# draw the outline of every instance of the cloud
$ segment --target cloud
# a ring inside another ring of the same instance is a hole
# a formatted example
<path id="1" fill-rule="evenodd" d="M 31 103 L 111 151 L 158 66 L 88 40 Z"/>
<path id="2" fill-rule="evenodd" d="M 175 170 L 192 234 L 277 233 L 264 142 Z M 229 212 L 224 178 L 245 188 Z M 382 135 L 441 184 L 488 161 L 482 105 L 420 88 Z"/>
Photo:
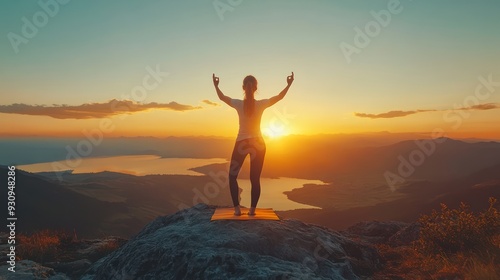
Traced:
<path id="1" fill-rule="evenodd" d="M 206 104 L 213 106 L 219 106 L 219 104 L 215 102 L 213 102 L 209 100 L 202 100 L 202 102 L 204 102 Z"/>
<path id="2" fill-rule="evenodd" d="M 428 112 L 449 111 L 447 110 L 425 109 L 427 110 L 423 110 L 401 111 L 399 110 L 395 111 L 391 111 L 383 113 L 377 114 L 359 113 L 355 112 L 354 115 L 358 117 L 365 118 L 375 119 L 384 118 L 391 118 L 404 117 L 410 115 L 421 113 Z M 469 107 L 464 107 L 453 110 L 463 110 L 461 111 L 470 110 L 483 110 L 500 109 L 500 104 L 494 103 L 487 103 L 483 104 L 474 105 Z"/>
<path id="3" fill-rule="evenodd" d="M 424 112 L 437 111 L 435 110 L 416 110 L 414 111 L 391 111 L 383 113 L 377 114 L 356 113 L 353 114 L 358 117 L 369 118 L 373 119 L 384 118 L 391 118 L 402 117 L 410 115 L 419 113 Z"/>
<path id="4" fill-rule="evenodd" d="M 180 111 L 185 111 L 199 109 L 202 107 L 180 104 L 176 102 L 164 103 L 158 103 L 154 102 L 150 103 L 139 103 L 128 100 L 118 100 L 114 99 L 104 103 L 87 103 L 75 106 L 53 104 L 52 106 L 23 104 L 17 103 L 9 105 L 0 105 L 0 113 L 2 113 L 47 116 L 59 119 L 79 119 L 102 118 L 111 117 L 116 115 L 140 112 L 148 110 L 157 109 Z"/>
<path id="5" fill-rule="evenodd" d="M 487 103 L 485 104 L 480 104 L 471 106 L 466 108 L 462 108 L 462 110 L 485 110 L 498 109 L 500 108 L 500 104 L 492 103 Z"/>

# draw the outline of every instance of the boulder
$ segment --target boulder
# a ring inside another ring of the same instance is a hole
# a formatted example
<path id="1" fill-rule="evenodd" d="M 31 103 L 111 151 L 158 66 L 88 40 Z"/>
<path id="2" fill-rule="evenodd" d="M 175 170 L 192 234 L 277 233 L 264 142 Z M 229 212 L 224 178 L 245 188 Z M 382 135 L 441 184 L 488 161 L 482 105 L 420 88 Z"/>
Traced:
<path id="1" fill-rule="evenodd" d="M 368 277 L 380 268 L 380 258 L 376 249 L 365 242 L 359 243 L 335 231 L 294 220 L 268 221 L 261 220 L 239 221 L 229 220 L 209 221 L 216 207 L 200 204 L 171 215 L 156 218 L 117 250 L 94 263 L 82 278 L 86 280 L 95 279 L 254 279 L 358 279 Z"/>

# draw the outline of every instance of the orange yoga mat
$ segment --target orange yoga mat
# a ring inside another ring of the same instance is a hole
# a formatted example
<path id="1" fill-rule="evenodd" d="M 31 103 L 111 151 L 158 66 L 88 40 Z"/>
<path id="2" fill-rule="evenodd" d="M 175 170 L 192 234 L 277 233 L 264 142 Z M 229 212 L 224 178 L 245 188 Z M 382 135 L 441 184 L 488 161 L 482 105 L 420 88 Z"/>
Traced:
<path id="1" fill-rule="evenodd" d="M 242 215 L 238 216 L 234 215 L 234 208 L 232 207 L 230 208 L 217 208 L 211 218 L 211 221 L 218 220 L 280 220 L 272 208 L 256 208 L 256 215 L 253 216 L 247 215 L 249 208 L 241 208 Z"/>

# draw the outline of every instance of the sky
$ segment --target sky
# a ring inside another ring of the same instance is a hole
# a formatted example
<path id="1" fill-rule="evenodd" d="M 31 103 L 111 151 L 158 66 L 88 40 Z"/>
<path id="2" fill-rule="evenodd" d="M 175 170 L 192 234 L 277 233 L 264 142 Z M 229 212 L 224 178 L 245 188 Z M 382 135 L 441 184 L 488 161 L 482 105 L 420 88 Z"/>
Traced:
<path id="1" fill-rule="evenodd" d="M 270 98 L 286 87 L 286 76 L 294 72 L 295 80 L 286 97 L 263 114 L 262 133 L 272 136 L 287 134 L 327 134 L 387 131 L 395 133 L 442 131 L 451 136 L 500 139 L 500 35 L 499 0 L 476 1 L 454 0 L 432 1 L 416 0 L 336 1 L 258 0 L 112 1 L 41 0 L 37 1 L 2 1 L 0 5 L 0 136 L 81 136 L 96 130 L 110 136 L 236 136 L 238 123 L 236 111 L 218 100 L 212 81 L 212 72 L 220 78 L 220 89 L 231 98 L 243 98 L 242 81 L 247 74 L 253 74 L 260 82 L 256 99 Z"/>

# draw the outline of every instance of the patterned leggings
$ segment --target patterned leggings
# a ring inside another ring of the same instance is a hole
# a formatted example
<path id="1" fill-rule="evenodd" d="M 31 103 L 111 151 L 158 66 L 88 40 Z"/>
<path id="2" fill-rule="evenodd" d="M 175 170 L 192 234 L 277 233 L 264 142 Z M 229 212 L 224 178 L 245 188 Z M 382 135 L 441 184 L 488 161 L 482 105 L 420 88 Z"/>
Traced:
<path id="1" fill-rule="evenodd" d="M 250 154 L 250 170 L 251 192 L 251 207 L 256 207 L 259 199 L 261 190 L 260 183 L 260 177 L 263 165 L 266 150 L 265 141 L 261 137 L 257 138 L 250 138 L 242 140 L 236 142 L 233 150 L 230 164 L 229 177 L 229 183 L 232 200 L 234 206 L 239 206 L 239 187 L 237 181 L 237 177 L 244 161 L 247 155 Z"/>

